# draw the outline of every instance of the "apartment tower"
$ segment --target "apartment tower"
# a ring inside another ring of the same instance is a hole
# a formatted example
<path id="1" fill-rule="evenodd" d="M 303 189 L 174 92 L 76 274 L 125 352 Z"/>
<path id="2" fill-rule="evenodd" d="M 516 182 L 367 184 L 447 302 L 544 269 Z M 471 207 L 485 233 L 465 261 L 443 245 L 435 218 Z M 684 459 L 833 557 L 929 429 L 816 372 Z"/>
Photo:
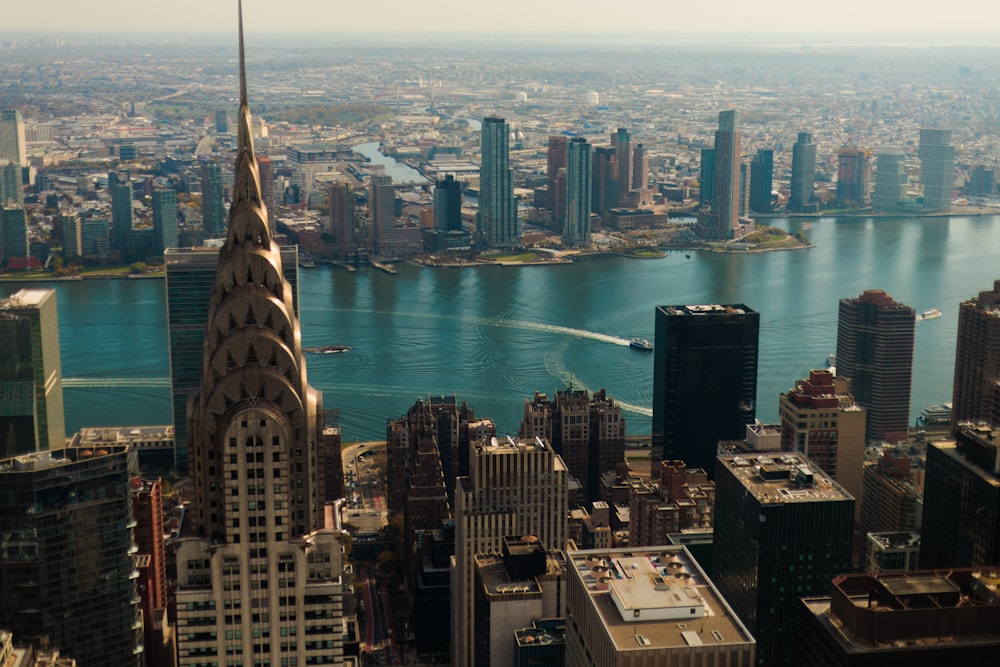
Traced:
<path id="1" fill-rule="evenodd" d="M 569 143 L 567 154 L 566 179 L 566 200 L 562 239 L 564 247 L 589 247 L 590 241 L 591 189 L 592 185 L 591 146 L 586 140 L 580 137 L 574 137 Z"/>
<path id="2" fill-rule="evenodd" d="M 1000 280 L 996 280 L 991 291 L 983 291 L 977 296 L 960 304 L 952 401 L 952 425 L 956 426 L 964 422 L 984 422 L 991 425 L 1000 425 Z"/>
<path id="3" fill-rule="evenodd" d="M 477 220 L 477 241 L 485 247 L 507 247 L 520 245 L 521 236 L 513 190 L 513 172 L 509 164 L 509 143 L 510 127 L 503 118 L 492 116 L 484 119 L 481 134 L 481 159 L 479 205 Z"/>
<path id="4" fill-rule="evenodd" d="M 800 132 L 793 147 L 792 164 L 792 171 L 790 185 L 790 194 L 788 202 L 788 208 L 793 211 L 801 211 L 813 198 L 816 167 L 816 145 L 810 132 Z"/>
<path id="5" fill-rule="evenodd" d="M 955 146 L 951 144 L 951 131 L 943 129 L 920 129 L 918 155 L 921 161 L 921 173 L 920 180 L 924 188 L 924 199 L 923 210 L 929 212 L 947 212 L 951 210 L 952 191 L 955 179 Z"/>

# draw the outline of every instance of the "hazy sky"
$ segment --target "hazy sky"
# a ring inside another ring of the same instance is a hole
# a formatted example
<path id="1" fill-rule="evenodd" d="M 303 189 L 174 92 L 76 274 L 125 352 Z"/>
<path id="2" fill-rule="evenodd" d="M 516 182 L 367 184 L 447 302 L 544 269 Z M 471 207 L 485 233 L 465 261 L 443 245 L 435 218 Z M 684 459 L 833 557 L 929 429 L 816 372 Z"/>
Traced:
<path id="1" fill-rule="evenodd" d="M 459 32 L 638 32 L 665 37 L 695 32 L 807 34 L 828 37 L 830 41 L 852 41 L 851 36 L 866 37 L 938 34 L 944 41 L 960 43 L 963 34 L 982 44 L 984 35 L 996 35 L 1000 47 L 1000 2 L 996 0 L 731 0 L 507 0 L 501 2 L 420 0 L 244 0 L 245 26 L 248 32 L 280 31 L 347 32 L 359 34 L 412 31 Z M 144 0 L 41 0 L 27 1 L 4 0 L 0 16 L 0 30 L 23 30 L 39 33 L 73 30 L 98 31 L 109 36 L 143 30 L 186 31 L 224 30 L 234 26 L 237 0 L 171 0 L 163 3 Z"/>

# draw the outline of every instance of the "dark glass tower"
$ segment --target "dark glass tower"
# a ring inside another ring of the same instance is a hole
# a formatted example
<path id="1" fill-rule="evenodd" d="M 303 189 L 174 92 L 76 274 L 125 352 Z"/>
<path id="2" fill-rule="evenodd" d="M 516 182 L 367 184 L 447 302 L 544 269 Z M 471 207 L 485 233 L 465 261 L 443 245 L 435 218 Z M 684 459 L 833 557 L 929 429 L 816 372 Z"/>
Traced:
<path id="1" fill-rule="evenodd" d="M 591 145 L 581 137 L 575 137 L 570 142 L 567 154 L 565 219 L 562 238 L 564 246 L 578 246 L 585 247 L 590 245 L 590 219 L 592 176 L 591 159 Z"/>
<path id="2" fill-rule="evenodd" d="M 772 213 L 771 196 L 773 184 L 773 150 L 765 149 L 758 149 L 750 165 L 750 179 L 749 208 L 752 213 Z"/>
<path id="3" fill-rule="evenodd" d="M 480 175 L 479 210 L 477 224 L 478 242 L 487 247 L 519 246 L 521 237 L 513 191 L 513 175 L 509 163 L 509 126 L 503 118 L 493 116 L 485 118 L 482 125 L 481 144 L 482 157 Z"/>
<path id="4" fill-rule="evenodd" d="M 742 304 L 722 305 L 657 306 L 655 316 L 655 330 L 652 434 L 654 451 L 661 450 L 663 459 L 683 459 L 689 468 L 702 468 L 714 475 L 717 444 L 720 440 L 732 440 L 745 438 L 745 426 L 755 421 L 758 351 L 759 313 Z"/>
<path id="5" fill-rule="evenodd" d="M 171 188 L 157 188 L 152 192 L 153 226 L 157 253 L 161 253 L 168 248 L 176 248 L 178 244 L 178 230 L 176 194 Z"/>
<path id="6" fill-rule="evenodd" d="M 792 170 L 788 208 L 793 211 L 800 210 L 812 200 L 814 188 L 816 165 L 816 146 L 813 140 L 813 134 L 806 132 L 800 132 L 793 147 Z"/>
<path id="7" fill-rule="evenodd" d="M 715 148 L 710 149 L 706 148 L 701 150 L 700 158 L 700 175 L 699 180 L 700 186 L 699 205 L 703 206 L 711 203 L 714 197 L 715 169 Z"/>
<path id="8" fill-rule="evenodd" d="M 206 234 L 214 236 L 224 232 L 223 188 L 221 168 L 217 163 L 206 162 L 201 165 L 202 195 L 202 207 L 203 229 Z"/>
<path id="9" fill-rule="evenodd" d="M 436 182 L 433 202 L 434 206 L 434 222 L 435 228 L 441 231 L 459 231 L 463 230 L 461 214 L 462 194 L 461 195 L 462 183 L 454 179 L 454 175 L 448 174 L 444 179 Z"/>

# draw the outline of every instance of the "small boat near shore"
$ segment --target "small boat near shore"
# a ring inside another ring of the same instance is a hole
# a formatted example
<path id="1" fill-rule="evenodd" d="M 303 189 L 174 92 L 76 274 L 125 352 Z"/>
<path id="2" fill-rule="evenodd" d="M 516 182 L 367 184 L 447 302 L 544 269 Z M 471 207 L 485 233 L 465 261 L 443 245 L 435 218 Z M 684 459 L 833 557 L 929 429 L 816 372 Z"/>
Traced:
<path id="1" fill-rule="evenodd" d="M 629 346 L 633 349 L 644 351 L 653 351 L 653 344 L 646 339 L 636 337 L 629 340 Z"/>
<path id="2" fill-rule="evenodd" d="M 920 320 L 927 320 L 940 318 L 942 316 L 942 312 L 938 309 L 931 309 L 923 312 L 920 316 Z"/>
<path id="3" fill-rule="evenodd" d="M 351 346 L 341 345 L 331 345 L 329 346 L 303 348 L 303 351 L 308 353 L 323 354 L 343 353 L 351 350 Z"/>

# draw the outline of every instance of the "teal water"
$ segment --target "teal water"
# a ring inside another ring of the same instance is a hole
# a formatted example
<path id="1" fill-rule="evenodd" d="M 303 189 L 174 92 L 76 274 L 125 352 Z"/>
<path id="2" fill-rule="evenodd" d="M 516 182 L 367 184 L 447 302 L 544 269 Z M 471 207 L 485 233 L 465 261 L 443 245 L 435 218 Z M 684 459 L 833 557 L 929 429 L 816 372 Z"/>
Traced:
<path id="1" fill-rule="evenodd" d="M 917 324 L 911 418 L 926 404 L 950 399 L 958 306 L 1000 278 L 1000 217 L 973 218 L 780 220 L 771 224 L 803 231 L 817 246 L 808 250 L 736 255 L 673 252 L 658 261 L 605 256 L 568 265 L 506 268 L 431 269 L 399 263 L 397 276 L 363 268 L 354 274 L 324 266 L 299 272 L 304 346 L 351 345 L 346 354 L 307 355 L 310 382 L 324 392 L 324 406 L 339 409 L 345 440 L 384 437 L 385 420 L 399 415 L 421 395 L 456 394 L 475 408 L 477 415 L 494 417 L 501 432 L 516 433 L 525 398 L 569 385 L 596 391 L 603 387 L 626 407 L 629 433 L 650 432 L 653 355 L 632 350 L 624 343 L 631 336 L 653 338 L 654 308 L 658 304 L 742 302 L 761 312 L 758 417 L 775 421 L 779 395 L 835 350 L 837 300 L 880 287 L 919 312 L 939 307 L 944 317 Z M 67 426 L 168 423 L 170 417 L 164 288 L 162 280 L 99 280 L 41 283 L 58 291 Z M 1 290 L 6 294 L 25 284 L 8 282 Z"/>

